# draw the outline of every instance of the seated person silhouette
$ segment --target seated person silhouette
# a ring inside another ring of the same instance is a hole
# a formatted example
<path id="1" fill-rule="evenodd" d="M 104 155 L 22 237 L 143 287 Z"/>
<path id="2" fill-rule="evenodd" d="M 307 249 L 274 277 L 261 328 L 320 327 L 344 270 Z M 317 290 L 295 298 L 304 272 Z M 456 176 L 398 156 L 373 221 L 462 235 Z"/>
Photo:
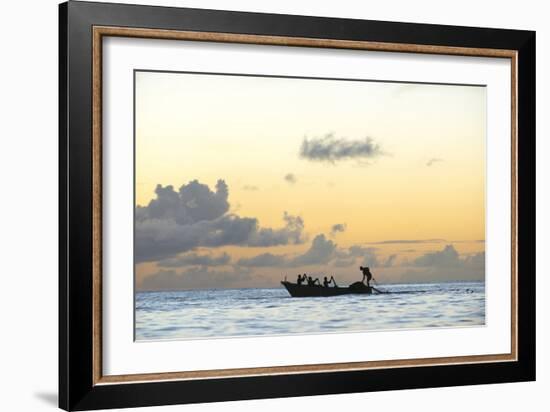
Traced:
<path id="1" fill-rule="evenodd" d="M 306 279 L 306 275 L 304 273 L 303 279 L 301 274 L 299 274 L 297 280 L 297 285 L 302 285 L 303 281 L 307 280 Z"/>
<path id="2" fill-rule="evenodd" d="M 318 278 L 317 277 L 314 281 L 313 278 L 310 276 L 307 278 L 308 286 L 313 286 L 317 284 L 321 285 L 320 284 L 320 282 Z"/>
<path id="3" fill-rule="evenodd" d="M 367 286 L 370 287 L 370 280 L 372 279 L 372 275 L 370 271 L 369 267 L 362 267 L 361 265 L 360 270 L 362 271 L 363 275 L 362 282 L 365 283 L 365 277 L 367 281 Z"/>
<path id="4" fill-rule="evenodd" d="M 325 275 L 323 283 L 324 287 L 329 287 L 330 283 L 332 282 L 334 285 L 334 287 L 337 287 L 336 283 L 333 276 L 332 275 L 329 281 Z"/>

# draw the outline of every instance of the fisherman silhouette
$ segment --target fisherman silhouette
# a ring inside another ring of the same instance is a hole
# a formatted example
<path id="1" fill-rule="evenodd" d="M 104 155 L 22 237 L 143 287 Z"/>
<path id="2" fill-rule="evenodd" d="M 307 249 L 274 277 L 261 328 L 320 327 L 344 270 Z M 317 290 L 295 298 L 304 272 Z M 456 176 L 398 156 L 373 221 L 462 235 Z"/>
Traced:
<path id="1" fill-rule="evenodd" d="M 330 283 L 332 282 L 334 285 L 334 287 L 337 287 L 336 283 L 333 276 L 332 275 L 329 281 L 325 275 L 323 283 L 324 287 L 329 287 Z"/>
<path id="2" fill-rule="evenodd" d="M 367 283 L 367 287 L 370 287 L 370 280 L 372 279 L 372 275 L 370 271 L 369 267 L 362 267 L 362 265 L 359 269 L 362 271 L 363 277 L 362 282 L 364 283 L 366 277 Z"/>
<path id="3" fill-rule="evenodd" d="M 307 278 L 308 286 L 314 286 L 316 283 L 320 285 L 320 282 L 318 278 L 317 277 L 314 281 L 313 278 L 310 276 Z"/>
<path id="4" fill-rule="evenodd" d="M 301 274 L 299 274 L 297 280 L 297 285 L 301 285 L 302 283 L 305 279 L 306 278 L 304 274 L 304 278 L 303 279 Z"/>

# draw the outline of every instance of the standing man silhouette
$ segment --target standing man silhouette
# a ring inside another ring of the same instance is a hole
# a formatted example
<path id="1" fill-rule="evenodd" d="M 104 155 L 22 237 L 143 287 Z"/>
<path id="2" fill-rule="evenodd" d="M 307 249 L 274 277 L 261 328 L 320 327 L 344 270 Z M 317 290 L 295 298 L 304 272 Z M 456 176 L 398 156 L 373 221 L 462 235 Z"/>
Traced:
<path id="1" fill-rule="evenodd" d="M 372 275 L 370 271 L 369 267 L 362 267 L 361 265 L 360 269 L 363 275 L 363 277 L 362 282 L 364 283 L 366 277 L 367 282 L 367 286 L 370 287 L 370 280 L 372 279 Z"/>

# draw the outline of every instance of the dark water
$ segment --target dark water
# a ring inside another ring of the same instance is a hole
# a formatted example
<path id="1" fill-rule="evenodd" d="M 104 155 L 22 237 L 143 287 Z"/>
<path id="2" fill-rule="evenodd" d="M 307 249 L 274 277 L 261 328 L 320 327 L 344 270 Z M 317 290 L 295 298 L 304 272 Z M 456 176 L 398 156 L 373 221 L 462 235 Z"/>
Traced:
<path id="1" fill-rule="evenodd" d="M 321 298 L 291 298 L 285 288 L 265 289 L 248 289 L 202 290 L 163 292 L 137 292 L 136 297 L 136 340 L 180 339 L 217 337 L 302 334 L 411 328 L 455 327 L 481 325 L 485 324 L 485 285 L 481 282 L 458 282 L 456 283 L 387 285 L 380 288 L 392 293 L 367 295 L 349 295 Z"/>

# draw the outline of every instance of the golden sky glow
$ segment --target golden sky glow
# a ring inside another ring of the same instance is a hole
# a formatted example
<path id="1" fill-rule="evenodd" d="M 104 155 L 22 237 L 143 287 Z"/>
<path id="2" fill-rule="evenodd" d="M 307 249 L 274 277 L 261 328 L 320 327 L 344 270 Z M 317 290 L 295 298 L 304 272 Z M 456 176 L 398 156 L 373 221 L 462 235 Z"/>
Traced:
<path id="1" fill-rule="evenodd" d="M 284 212 L 303 218 L 305 243 L 266 247 L 227 245 L 216 247 L 200 247 L 184 252 L 217 255 L 227 251 L 233 264 L 241 258 L 267 253 L 292 257 L 308 250 L 315 236 L 322 234 L 343 249 L 358 245 L 374 248 L 381 261 L 396 253 L 395 263 L 377 269 L 378 277 L 391 281 L 402 280 L 414 260 L 426 253 L 441 251 L 450 243 L 465 260 L 472 254 L 484 252 L 485 224 L 485 169 L 486 91 L 484 87 L 256 77 L 167 73 L 136 72 L 136 204 L 144 207 L 154 198 L 156 184 L 180 186 L 196 179 L 214 190 L 218 179 L 224 180 L 229 190 L 229 213 L 257 219 L 261 227 L 281 228 Z M 299 155 L 303 139 L 318 139 L 331 133 L 337 140 L 362 141 L 369 136 L 380 149 L 376 156 L 357 156 L 332 162 L 311 160 Z M 299 270 L 275 267 L 250 268 L 249 285 L 273 284 L 283 272 L 293 273 Z M 137 264 L 138 286 L 147 277 L 162 270 L 153 261 Z M 356 264 L 348 268 L 336 266 L 330 270 L 346 278 L 358 277 Z M 326 273 L 327 263 L 307 267 L 310 272 Z M 333 224 L 345 224 L 345 231 L 330 235 Z M 416 243 L 374 243 L 388 240 L 416 240 Z M 172 268 L 173 274 L 183 273 L 186 267 Z M 419 242 L 427 239 L 443 239 L 430 242 Z M 417 262 L 412 270 L 421 270 Z M 247 286 L 236 281 L 235 287 Z M 439 278 L 448 279 L 443 272 Z"/>

